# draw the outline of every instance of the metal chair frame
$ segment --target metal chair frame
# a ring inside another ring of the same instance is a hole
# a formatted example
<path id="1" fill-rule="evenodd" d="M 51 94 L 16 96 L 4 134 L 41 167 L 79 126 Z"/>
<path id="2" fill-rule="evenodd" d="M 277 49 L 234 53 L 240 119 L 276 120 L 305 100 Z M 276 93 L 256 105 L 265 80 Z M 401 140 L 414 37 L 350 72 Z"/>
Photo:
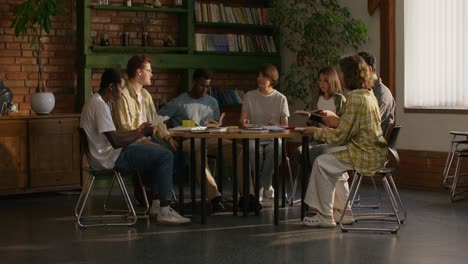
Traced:
<path id="1" fill-rule="evenodd" d="M 442 177 L 443 177 L 443 187 L 447 188 L 452 189 L 452 182 L 453 184 L 455 174 L 451 175 L 450 176 L 450 171 L 455 155 L 456 155 L 462 151 L 464 151 L 467 149 L 460 149 L 458 148 L 464 145 L 468 148 L 468 132 L 454 131 L 450 131 L 451 136 L 452 134 L 452 139 L 450 143 L 449 151 L 447 157 Z M 465 139 L 460 139 L 460 137 L 465 137 Z"/>
<path id="2" fill-rule="evenodd" d="M 343 232 L 352 231 L 372 231 L 398 233 L 397 232 L 407 216 L 406 210 L 403 204 L 397 188 L 391 174 L 398 170 L 400 162 L 399 156 L 395 148 L 396 143 L 401 126 L 395 126 L 391 132 L 388 142 L 389 159 L 392 158 L 395 162 L 395 168 L 389 168 L 385 167 L 380 170 L 370 177 L 376 178 L 380 178 L 390 202 L 392 211 L 381 213 L 377 212 L 358 214 L 354 214 L 355 221 L 370 221 L 372 222 L 383 221 L 396 223 L 393 227 L 389 228 L 371 227 L 360 227 L 346 226 L 341 223 L 344 217 L 343 213 L 340 222 L 340 227 Z M 342 212 L 345 212 L 349 204 L 354 205 L 355 198 L 359 191 L 363 176 L 357 171 L 351 185 L 350 192 Z"/>
<path id="3" fill-rule="evenodd" d="M 457 151 L 456 153 L 458 157 L 457 159 L 457 163 L 454 176 L 449 176 L 453 178 L 453 179 L 452 183 L 450 187 L 450 193 L 451 201 L 454 202 L 460 200 L 464 198 L 464 194 L 467 190 L 468 184 L 464 183 L 460 185 L 459 182 L 462 176 L 463 177 L 468 176 L 468 174 L 462 174 L 460 173 L 462 165 L 464 158 L 468 157 L 468 150 L 464 150 L 466 151 Z M 461 190 L 457 191 L 457 187 L 465 187 Z"/>
<path id="4" fill-rule="evenodd" d="M 77 218 L 77 222 L 80 227 L 107 226 L 123 226 L 121 225 L 131 226 L 135 224 L 137 220 L 137 214 L 129 196 L 122 175 L 122 171 L 117 168 L 106 170 L 97 170 L 91 167 L 88 171 L 89 175 L 88 179 L 85 182 L 81 193 L 75 207 L 75 215 Z M 122 214 L 88 215 L 84 216 L 83 213 L 89 197 L 92 191 L 96 177 L 103 177 L 105 176 L 112 176 L 112 182 L 104 204 L 104 211 L 108 213 L 111 212 L 122 212 Z M 116 180 L 117 181 L 121 194 L 127 207 L 126 210 L 114 210 L 106 208 L 112 190 Z M 89 162 L 90 153 L 88 139 L 86 133 L 83 128 L 79 128 L 80 140 L 81 148 Z M 100 219 L 100 223 L 83 223 L 87 220 L 92 220 L 96 221 Z M 149 207 L 147 199 L 145 194 L 146 204 L 146 208 L 144 213 L 146 213 Z"/>

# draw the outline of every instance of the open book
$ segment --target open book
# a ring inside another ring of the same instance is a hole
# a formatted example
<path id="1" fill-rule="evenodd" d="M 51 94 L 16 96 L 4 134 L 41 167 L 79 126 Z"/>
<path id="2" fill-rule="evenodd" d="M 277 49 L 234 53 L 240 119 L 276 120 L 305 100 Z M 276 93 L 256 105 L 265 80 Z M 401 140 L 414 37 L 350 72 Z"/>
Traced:
<path id="1" fill-rule="evenodd" d="M 304 116 L 309 116 L 309 120 L 310 120 L 317 123 L 324 123 L 322 119 L 323 116 L 319 113 L 323 110 L 318 109 L 310 112 L 303 110 L 296 110 L 295 113 L 296 114 Z"/>
<path id="2" fill-rule="evenodd" d="M 225 115 L 224 111 L 221 115 L 219 120 L 215 120 L 211 118 L 206 122 L 206 127 L 211 128 L 218 128 L 222 126 L 222 122 Z"/>

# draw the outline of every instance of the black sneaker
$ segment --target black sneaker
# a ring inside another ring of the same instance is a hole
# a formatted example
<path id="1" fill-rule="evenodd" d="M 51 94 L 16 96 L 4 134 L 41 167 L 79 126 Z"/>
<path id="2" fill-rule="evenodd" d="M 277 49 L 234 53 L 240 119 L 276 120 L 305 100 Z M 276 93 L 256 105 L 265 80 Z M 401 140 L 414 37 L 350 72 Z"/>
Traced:
<path id="1" fill-rule="evenodd" d="M 259 202 L 257 203 L 256 204 L 255 197 L 254 195 L 249 195 L 249 201 L 248 203 L 250 208 L 249 209 L 254 212 L 255 212 L 255 205 L 257 205 L 260 212 L 263 208 L 263 207 Z"/>
<path id="2" fill-rule="evenodd" d="M 212 212 L 221 212 L 225 210 L 224 203 L 223 205 L 223 200 L 222 196 L 217 196 L 211 200 L 212 206 Z"/>

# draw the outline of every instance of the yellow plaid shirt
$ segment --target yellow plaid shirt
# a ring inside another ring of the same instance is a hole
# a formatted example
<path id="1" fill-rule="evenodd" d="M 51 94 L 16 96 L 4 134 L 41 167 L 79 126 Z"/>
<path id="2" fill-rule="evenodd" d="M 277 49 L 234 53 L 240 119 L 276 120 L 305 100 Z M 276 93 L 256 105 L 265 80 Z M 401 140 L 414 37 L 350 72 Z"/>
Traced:
<path id="1" fill-rule="evenodd" d="M 112 117 L 117 130 L 118 131 L 127 131 L 135 129 L 140 125 L 140 117 L 142 110 L 141 105 L 138 99 L 135 89 L 131 83 L 128 81 L 126 86 L 122 92 L 122 97 L 114 103 L 112 110 Z M 142 88 L 141 92 L 142 92 L 143 101 L 145 105 L 146 113 L 146 118 L 148 122 L 152 123 L 154 119 L 158 116 L 155 107 L 152 97 L 146 89 Z M 159 124 L 153 137 L 158 138 L 165 139 L 169 136 L 169 132 L 164 123 Z"/>
<path id="2" fill-rule="evenodd" d="M 333 153 L 337 159 L 350 163 L 357 171 L 363 175 L 370 176 L 383 167 L 387 154 L 387 144 L 384 138 L 380 125 L 381 121 L 378 104 L 376 98 L 371 90 L 358 89 L 350 92 L 347 99 L 343 114 L 340 118 L 339 126 L 335 129 L 329 128 L 317 129 L 314 135 L 315 139 L 324 141 L 330 144 L 345 144 L 347 149 Z"/>

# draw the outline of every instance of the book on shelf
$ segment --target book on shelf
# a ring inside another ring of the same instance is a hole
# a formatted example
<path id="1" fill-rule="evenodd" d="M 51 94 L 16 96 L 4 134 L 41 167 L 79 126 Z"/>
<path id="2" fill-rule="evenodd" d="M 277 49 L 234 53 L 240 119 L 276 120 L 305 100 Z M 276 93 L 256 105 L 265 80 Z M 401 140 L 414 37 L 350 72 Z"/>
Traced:
<path id="1" fill-rule="evenodd" d="M 276 53 L 276 48 L 272 36 L 262 35 L 246 35 L 224 34 L 213 34 L 195 33 L 195 51 L 205 51 L 228 52 L 263 52 Z"/>
<path id="2" fill-rule="evenodd" d="M 198 22 L 227 23 L 250 24 L 256 24 L 263 25 L 267 24 L 266 15 L 268 8 L 244 7 L 238 7 L 226 6 L 222 3 L 201 3 L 197 1 L 195 3 L 195 21 Z"/>

